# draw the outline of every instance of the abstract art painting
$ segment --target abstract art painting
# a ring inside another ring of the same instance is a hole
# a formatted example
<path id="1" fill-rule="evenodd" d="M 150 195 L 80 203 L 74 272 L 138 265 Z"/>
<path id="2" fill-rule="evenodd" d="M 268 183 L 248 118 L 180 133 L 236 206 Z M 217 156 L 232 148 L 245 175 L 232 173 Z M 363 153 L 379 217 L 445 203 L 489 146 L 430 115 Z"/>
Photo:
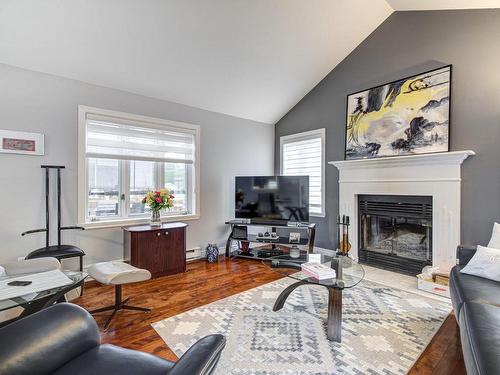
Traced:
<path id="1" fill-rule="evenodd" d="M 0 130 L 0 153 L 9 153 L 33 155 L 44 155 L 44 135 L 39 133 L 23 132 L 8 130 Z"/>
<path id="2" fill-rule="evenodd" d="M 440 152 L 449 151 L 450 90 L 451 74 L 451 65 L 399 80 L 352 94 L 347 96 L 347 114 L 345 160 L 353 159 L 370 158 Z"/>

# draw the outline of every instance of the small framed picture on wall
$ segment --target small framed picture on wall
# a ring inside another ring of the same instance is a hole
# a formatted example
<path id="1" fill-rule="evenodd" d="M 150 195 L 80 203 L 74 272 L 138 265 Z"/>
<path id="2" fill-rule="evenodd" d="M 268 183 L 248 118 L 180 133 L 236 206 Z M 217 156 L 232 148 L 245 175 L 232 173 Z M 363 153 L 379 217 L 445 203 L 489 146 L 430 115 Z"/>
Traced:
<path id="1" fill-rule="evenodd" d="M 9 153 L 31 155 L 44 155 L 44 135 L 39 133 L 23 132 L 8 130 L 0 130 L 0 153 Z"/>

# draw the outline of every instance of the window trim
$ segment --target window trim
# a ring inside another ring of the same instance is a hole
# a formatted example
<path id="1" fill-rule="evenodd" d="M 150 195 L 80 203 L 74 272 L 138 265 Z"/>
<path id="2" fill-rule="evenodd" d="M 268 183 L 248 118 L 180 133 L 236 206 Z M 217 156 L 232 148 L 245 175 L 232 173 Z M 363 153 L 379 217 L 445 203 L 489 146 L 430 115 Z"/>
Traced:
<path id="1" fill-rule="evenodd" d="M 317 217 L 326 217 L 325 198 L 325 175 L 326 171 L 325 152 L 325 139 L 326 129 L 324 128 L 314 130 L 282 136 L 280 138 L 280 175 L 283 175 L 283 154 L 284 144 L 299 141 L 306 140 L 314 138 L 321 138 L 321 206 L 321 213 L 309 213 L 310 216 Z"/>
<path id="2" fill-rule="evenodd" d="M 127 218 L 121 217 L 117 219 L 101 220 L 94 222 L 86 222 L 87 179 L 86 156 L 86 119 L 88 114 L 121 118 L 125 120 L 141 122 L 161 129 L 166 126 L 192 130 L 194 131 L 195 153 L 194 155 L 195 159 L 193 164 L 195 184 L 192 187 L 195 199 L 190 202 L 194 205 L 194 210 L 191 214 L 185 215 L 170 215 L 162 217 L 162 221 L 185 220 L 193 220 L 201 218 L 200 195 L 200 125 L 198 125 L 168 120 L 156 118 L 140 115 L 80 105 L 78 105 L 78 198 L 77 203 L 78 221 L 78 225 L 82 226 L 89 229 L 94 228 L 110 228 L 125 225 L 144 224 L 149 222 L 149 218 L 141 217 L 136 218 L 132 217 Z"/>

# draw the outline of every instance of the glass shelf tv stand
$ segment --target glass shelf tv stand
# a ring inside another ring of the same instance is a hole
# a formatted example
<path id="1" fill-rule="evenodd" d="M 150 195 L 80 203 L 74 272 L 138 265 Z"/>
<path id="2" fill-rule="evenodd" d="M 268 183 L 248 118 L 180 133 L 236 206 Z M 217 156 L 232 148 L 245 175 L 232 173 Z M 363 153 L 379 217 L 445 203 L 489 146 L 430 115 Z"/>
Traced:
<path id="1" fill-rule="evenodd" d="M 231 225 L 231 231 L 227 240 L 225 252 L 226 257 L 235 258 L 244 258 L 262 260 L 284 255 L 289 253 L 289 249 L 294 245 L 298 245 L 302 249 L 300 254 L 313 252 L 314 248 L 316 223 L 303 223 L 281 224 L 260 222 L 250 223 L 237 219 L 226 221 L 225 225 Z M 252 234 L 248 233 L 248 227 L 259 227 L 272 228 L 272 231 L 278 233 L 279 237 L 274 239 L 270 236 L 265 238 Z M 299 233 L 301 238 L 297 241 L 290 241 L 290 233 Z M 238 249 L 233 251 L 233 243 L 238 242 Z"/>

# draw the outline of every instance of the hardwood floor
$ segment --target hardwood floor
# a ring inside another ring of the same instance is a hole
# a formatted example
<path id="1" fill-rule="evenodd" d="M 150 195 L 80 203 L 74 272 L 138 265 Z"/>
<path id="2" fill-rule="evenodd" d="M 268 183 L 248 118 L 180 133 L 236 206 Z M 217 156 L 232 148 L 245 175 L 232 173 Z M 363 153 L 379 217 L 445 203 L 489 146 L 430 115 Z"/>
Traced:
<path id="1" fill-rule="evenodd" d="M 465 365 L 464 364 L 460 341 L 459 331 L 454 314 L 450 314 L 445 321 L 431 342 L 409 372 L 412 375 L 441 374 L 466 375 Z"/>
<path id="2" fill-rule="evenodd" d="M 151 308 L 152 312 L 148 313 L 125 311 L 118 312 L 107 332 L 102 332 L 103 342 L 151 353 L 170 360 L 176 360 L 176 356 L 149 325 L 154 322 L 264 284 L 278 279 L 282 276 L 257 261 L 239 259 L 234 261 L 221 260 L 217 263 L 210 264 L 202 261 L 188 263 L 187 272 L 183 274 L 159 278 L 136 284 L 125 285 L 123 289 L 124 298 L 132 297 L 129 304 Z M 411 374 L 465 374 L 458 330 L 454 316 L 450 315 L 422 355 L 409 372 Z M 73 301 L 87 309 L 93 309 L 112 304 L 114 296 L 114 287 L 104 286 L 94 282 L 86 283 L 85 295 Z M 102 327 L 109 313 L 95 314 L 96 321 Z"/>

